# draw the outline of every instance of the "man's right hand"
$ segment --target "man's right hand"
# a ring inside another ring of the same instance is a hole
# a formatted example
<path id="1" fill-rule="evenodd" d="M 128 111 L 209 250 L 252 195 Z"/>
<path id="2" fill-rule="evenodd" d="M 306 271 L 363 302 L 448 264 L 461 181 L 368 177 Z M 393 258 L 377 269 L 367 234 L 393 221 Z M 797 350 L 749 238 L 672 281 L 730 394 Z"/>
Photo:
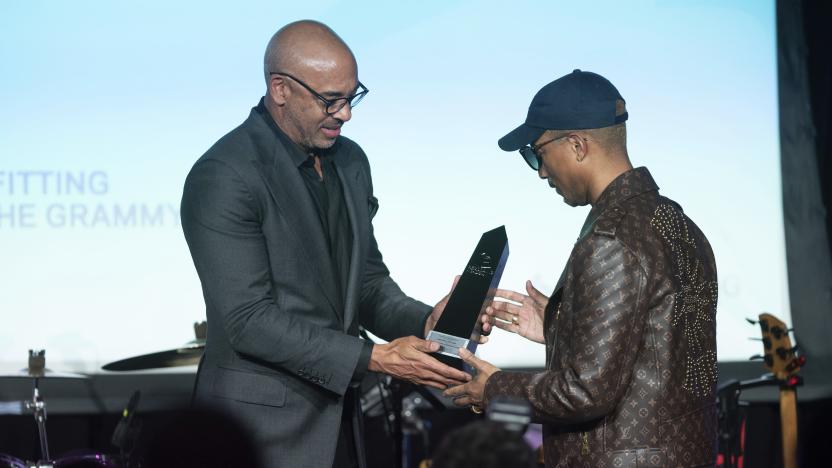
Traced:
<path id="1" fill-rule="evenodd" d="M 543 325 L 545 308 L 548 302 L 548 297 L 535 288 L 529 280 L 526 284 L 527 295 L 508 290 L 496 289 L 495 298 L 501 298 L 512 302 L 500 301 L 493 301 L 487 308 L 481 319 L 483 332 L 490 333 L 496 327 L 522 336 L 534 342 L 544 343 Z"/>
<path id="2" fill-rule="evenodd" d="M 368 369 L 371 371 L 384 373 L 416 384 L 428 386 L 443 390 L 451 386 L 463 384 L 471 380 L 471 376 L 468 374 L 443 364 L 426 353 L 437 352 L 440 347 L 438 343 L 424 340 L 413 336 L 409 336 L 394 340 L 386 344 L 375 344 L 373 348 Z"/>

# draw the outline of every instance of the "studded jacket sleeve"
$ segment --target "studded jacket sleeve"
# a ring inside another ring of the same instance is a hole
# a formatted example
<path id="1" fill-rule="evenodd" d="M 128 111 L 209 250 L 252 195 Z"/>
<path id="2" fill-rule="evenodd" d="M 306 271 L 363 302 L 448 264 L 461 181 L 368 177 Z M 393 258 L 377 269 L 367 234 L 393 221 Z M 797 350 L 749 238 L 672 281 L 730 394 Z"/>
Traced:
<path id="1" fill-rule="evenodd" d="M 492 375 L 486 383 L 485 397 L 486 403 L 498 396 L 513 397 L 526 400 L 531 404 L 535 421 L 567 424 L 593 420 L 612 412 L 628 387 L 647 316 L 646 275 L 637 258 L 620 240 L 593 233 L 579 241 L 573 250 L 564 282 L 561 303 L 550 310 L 545 332 L 548 356 L 546 370 L 538 373 L 498 372 Z"/>

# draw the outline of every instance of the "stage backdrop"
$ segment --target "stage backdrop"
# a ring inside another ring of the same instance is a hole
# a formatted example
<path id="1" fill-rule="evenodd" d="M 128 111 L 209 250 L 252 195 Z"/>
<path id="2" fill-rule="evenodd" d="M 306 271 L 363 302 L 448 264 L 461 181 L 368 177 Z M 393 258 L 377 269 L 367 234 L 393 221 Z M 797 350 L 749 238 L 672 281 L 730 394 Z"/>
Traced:
<path id="1" fill-rule="evenodd" d="M 527 278 L 548 295 L 558 278 L 589 207 L 569 208 L 516 154 L 499 151 L 495 141 L 524 120 L 530 98 L 543 85 L 577 67 L 607 76 L 627 99 L 629 148 L 633 164 L 648 166 L 665 194 L 679 202 L 711 240 L 719 268 L 718 344 L 720 360 L 742 360 L 759 351 L 759 344 L 746 339 L 758 333 L 743 320 L 766 310 L 789 320 L 780 191 L 774 16 L 772 1 L 502 2 L 440 0 L 415 2 L 248 2 L 164 1 L 2 2 L 0 10 L 0 368 L 23 368 L 28 348 L 45 347 L 51 368 L 90 371 L 111 360 L 176 347 L 192 338 L 192 323 L 205 318 L 201 288 L 180 229 L 178 209 L 184 179 L 193 162 L 216 140 L 243 121 L 265 91 L 261 58 L 267 41 L 278 27 L 296 19 L 313 18 L 329 23 L 355 51 L 361 80 L 371 90 L 343 132 L 363 146 L 370 158 L 380 208 L 375 223 L 377 237 L 393 276 L 411 296 L 433 304 L 446 293 L 483 231 L 505 224 L 512 249 L 501 286 L 521 291 Z M 532 366 L 544 363 L 543 347 L 497 332 L 480 354 L 500 366 Z"/>

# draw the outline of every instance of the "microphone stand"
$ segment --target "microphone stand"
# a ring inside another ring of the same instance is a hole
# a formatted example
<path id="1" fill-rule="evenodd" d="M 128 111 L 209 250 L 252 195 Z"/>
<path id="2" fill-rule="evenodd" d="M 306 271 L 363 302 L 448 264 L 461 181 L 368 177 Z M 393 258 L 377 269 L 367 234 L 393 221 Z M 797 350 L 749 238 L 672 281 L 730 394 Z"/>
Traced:
<path id="1" fill-rule="evenodd" d="M 740 445 L 740 407 L 747 407 L 749 403 L 738 401 L 742 390 L 766 386 L 780 386 L 784 384 L 772 374 L 768 373 L 763 375 L 759 378 L 741 381 L 732 379 L 722 383 L 717 389 L 718 405 L 719 453 L 723 455 L 723 468 L 738 468 L 738 460 L 742 453 Z"/>
<path id="2" fill-rule="evenodd" d="M 442 402 L 427 389 L 421 386 L 391 378 L 389 385 L 391 397 L 393 420 L 393 435 L 395 451 L 394 455 L 395 459 L 395 468 L 411 468 L 409 461 L 406 457 L 410 454 L 408 449 L 407 454 L 404 449 L 404 436 L 403 419 L 404 407 L 403 403 L 405 398 L 412 393 L 416 392 L 425 399 L 435 411 L 444 411 L 446 408 Z M 424 431 L 424 426 L 416 415 L 415 406 L 409 410 L 408 418 L 417 421 L 417 427 Z"/>
<path id="3" fill-rule="evenodd" d="M 394 457 L 395 463 L 394 468 L 411 468 L 406 466 L 404 446 L 403 414 L 404 410 L 403 400 L 414 391 L 418 393 L 437 411 L 442 411 L 446 409 L 444 404 L 426 388 L 390 377 L 386 376 L 386 383 L 379 382 L 379 399 L 383 402 L 386 398 L 382 385 L 388 389 L 391 402 L 391 411 L 393 422 L 391 430 L 394 444 Z M 360 328 L 359 335 L 366 340 L 373 341 L 367 334 L 366 329 Z M 414 408 L 409 418 L 417 419 Z M 362 413 L 367 410 L 362 401 Z M 418 426 L 424 431 L 423 425 Z M 367 405 L 372 405 L 372 402 L 367 402 Z M 386 415 L 388 421 L 390 417 Z"/>

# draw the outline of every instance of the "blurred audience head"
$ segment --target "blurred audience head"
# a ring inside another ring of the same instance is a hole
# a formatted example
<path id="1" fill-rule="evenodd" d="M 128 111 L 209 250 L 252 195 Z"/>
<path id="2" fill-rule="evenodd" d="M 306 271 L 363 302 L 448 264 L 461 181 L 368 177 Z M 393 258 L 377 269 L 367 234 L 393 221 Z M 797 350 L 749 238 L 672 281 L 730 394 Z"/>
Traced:
<path id="1" fill-rule="evenodd" d="M 144 453 L 142 466 L 152 468 L 175 467 L 194 467 L 217 468 L 256 467 L 261 466 L 254 443 L 243 426 L 233 419 L 220 413 L 211 411 L 191 409 L 179 412 L 170 422 L 150 436 Z"/>
<path id="2" fill-rule="evenodd" d="M 431 468 L 533 468 L 537 467 L 533 451 L 526 443 L 520 433 L 509 430 L 499 423 L 485 420 L 473 422 L 449 433 L 440 444 L 434 455 Z"/>

